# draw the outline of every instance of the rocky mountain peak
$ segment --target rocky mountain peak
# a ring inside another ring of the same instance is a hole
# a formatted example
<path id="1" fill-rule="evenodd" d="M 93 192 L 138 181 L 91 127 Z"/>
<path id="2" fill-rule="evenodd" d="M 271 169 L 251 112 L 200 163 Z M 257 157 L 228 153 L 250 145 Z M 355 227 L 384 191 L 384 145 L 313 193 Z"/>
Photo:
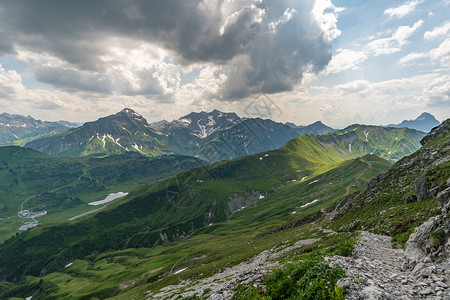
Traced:
<path id="1" fill-rule="evenodd" d="M 399 128 L 401 127 L 405 127 L 418 130 L 425 132 L 429 132 L 433 127 L 438 126 L 440 122 L 432 115 L 430 113 L 424 112 L 419 116 L 415 119 L 407 120 L 402 121 L 400 124 L 391 124 L 387 126 L 391 127 L 395 127 Z"/>
<path id="2" fill-rule="evenodd" d="M 448 119 L 438 126 L 434 127 L 421 141 L 421 144 L 424 145 L 445 135 L 450 131 L 450 119 Z"/>
<path id="3" fill-rule="evenodd" d="M 208 113 L 204 111 L 198 112 L 193 112 L 174 121 L 165 123 L 161 125 L 163 131 L 167 132 L 177 128 L 181 129 L 185 128 L 189 130 L 194 135 L 201 138 L 205 138 L 218 131 L 226 130 L 239 123 L 242 122 L 242 119 L 234 113 L 225 113 L 216 109 Z"/>

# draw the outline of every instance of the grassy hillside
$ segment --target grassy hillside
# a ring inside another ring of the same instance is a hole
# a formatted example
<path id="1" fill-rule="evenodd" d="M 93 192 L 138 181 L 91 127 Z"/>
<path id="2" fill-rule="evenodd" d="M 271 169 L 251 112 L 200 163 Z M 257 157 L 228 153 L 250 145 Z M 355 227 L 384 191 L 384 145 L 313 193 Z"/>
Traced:
<path id="1" fill-rule="evenodd" d="M 341 197 L 350 192 L 347 187 L 353 184 L 352 190 L 361 188 L 369 179 L 390 166 L 387 162 L 373 155 L 362 158 L 342 162 L 330 171 L 303 181 L 289 181 L 278 187 L 277 191 L 263 199 L 256 205 L 237 211 L 229 221 L 225 219 L 209 226 L 203 226 L 194 231 L 189 239 L 183 240 L 164 246 L 137 248 L 144 246 L 137 243 L 147 243 L 150 237 L 136 236 L 133 247 L 127 248 L 122 242 L 116 251 L 103 253 L 106 242 L 111 246 L 115 237 L 119 237 L 117 227 L 96 241 L 102 241 L 83 259 L 76 260 L 70 267 L 64 269 L 65 265 L 72 262 L 76 250 L 89 244 L 81 242 L 83 236 L 95 234 L 90 225 L 104 221 L 108 214 L 114 214 L 110 221 L 118 217 L 117 208 L 71 225 L 34 229 L 2 246 L 2 255 L 8 253 L 13 256 L 8 261 L 14 258 L 15 270 L 26 268 L 27 273 L 41 272 L 43 265 L 35 265 L 41 257 L 46 257 L 46 271 L 58 270 L 62 272 L 51 273 L 41 278 L 28 277 L 22 291 L 31 286 L 45 283 L 54 287 L 52 296 L 56 298 L 91 296 L 102 298 L 115 295 L 127 284 L 133 288 L 133 280 L 140 285 L 164 278 L 148 286 L 142 287 L 120 295 L 125 299 L 140 294 L 143 289 L 155 288 L 193 276 L 209 276 L 215 271 L 242 261 L 274 245 L 290 239 L 295 240 L 301 238 L 296 230 L 287 228 L 299 227 L 305 218 L 310 219 L 322 208 L 330 207 Z M 188 270 L 177 276 L 170 276 L 173 272 L 187 266 Z M 51 239 L 56 239 L 61 247 L 53 252 Z M 300 207 L 316 198 L 320 201 L 305 208 Z M 28 249 L 25 255 L 15 258 L 19 251 L 24 248 Z M 132 219 L 134 224 L 139 213 L 134 209 Z M 108 229 L 118 225 L 108 223 Z M 147 208 L 140 207 L 141 212 Z M 130 206 L 133 199 L 127 202 Z M 49 261 L 48 256 L 55 258 Z"/>
<path id="2" fill-rule="evenodd" d="M 105 298 L 116 295 L 120 298 L 143 297 L 144 290 L 155 290 L 183 279 L 207 276 L 227 266 L 233 265 L 275 245 L 292 244 L 301 239 L 317 236 L 322 239 L 303 251 L 309 252 L 316 248 L 338 251 L 338 244 L 353 236 L 346 231 L 331 236 L 316 228 L 324 219 L 324 212 L 328 210 L 340 199 L 360 189 L 372 178 L 391 166 L 388 162 L 370 153 L 377 151 L 384 155 L 392 155 L 394 141 L 403 141 L 398 146 L 399 151 L 410 152 L 406 145 L 416 137 L 414 131 L 359 126 L 319 137 L 308 135 L 294 139 L 280 149 L 191 169 L 168 179 L 138 189 L 122 200 L 118 201 L 100 213 L 72 223 L 38 227 L 9 240 L 0 247 L 0 274 L 5 280 L 21 282 L 14 286 L 19 292 L 40 288 L 58 299 L 70 295 Z M 378 149 L 376 143 L 387 143 L 389 149 Z M 6 285 L 2 290 L 6 296 L 14 289 Z M 189 268 L 180 274 L 174 275 L 175 270 Z M 23 274 L 33 275 L 24 279 Z M 363 131 L 373 129 L 369 134 Z"/>
<path id="3" fill-rule="evenodd" d="M 152 185 L 141 187 L 125 198 L 96 215 L 74 223 L 66 223 L 56 226 L 44 226 L 32 229 L 7 241 L 0 249 L 4 275 L 10 280 L 17 280 L 21 274 L 40 275 L 44 267 L 48 272 L 58 270 L 72 260 L 85 258 L 94 253 L 131 248 L 149 248 L 170 243 L 197 234 L 199 230 L 213 228 L 218 224 L 234 218 L 246 211 L 252 212 L 242 222 L 259 221 L 270 227 L 279 226 L 288 221 L 294 211 L 315 198 L 320 201 L 304 210 L 328 206 L 341 197 L 359 188 L 372 177 L 381 171 L 389 167 L 389 163 L 373 155 L 366 156 L 362 159 L 344 161 L 353 154 L 343 154 L 339 147 L 326 148 L 315 136 L 304 136 L 293 141 L 281 149 L 221 162 L 211 165 L 197 167 Z M 22 255 L 19 249 L 28 249 Z M 7 266 L 14 265 L 14 270 Z"/>
<path id="4" fill-rule="evenodd" d="M 202 163 L 197 159 L 191 157 L 175 156 L 164 156 L 152 159 L 144 157 L 118 156 L 112 156 L 100 158 L 90 157 L 72 159 L 66 158 L 56 158 L 34 150 L 17 147 L 0 147 L 0 241 L 3 241 L 16 233 L 19 226 L 30 219 L 18 218 L 17 214 L 22 208 L 31 211 L 47 210 L 48 214 L 36 220 L 43 223 L 66 219 L 93 209 L 87 203 L 104 199 L 109 193 L 122 191 L 127 193 L 139 185 L 151 183 Z"/>

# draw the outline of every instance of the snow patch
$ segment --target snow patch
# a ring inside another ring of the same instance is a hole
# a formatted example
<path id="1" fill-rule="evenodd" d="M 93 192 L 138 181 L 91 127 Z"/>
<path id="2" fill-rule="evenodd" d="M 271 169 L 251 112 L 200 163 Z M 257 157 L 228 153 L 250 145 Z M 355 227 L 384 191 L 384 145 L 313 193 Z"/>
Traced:
<path id="1" fill-rule="evenodd" d="M 178 274 L 186 270 L 187 268 L 188 267 L 181 269 L 175 272 L 174 274 Z"/>
<path id="2" fill-rule="evenodd" d="M 366 141 L 368 141 L 368 134 L 369 136 L 370 131 L 366 132 L 365 130 L 364 132 L 364 136 L 365 134 Z"/>
<path id="3" fill-rule="evenodd" d="M 68 264 L 64 267 L 66 268 L 70 267 L 73 263 L 74 262 L 72 262 Z"/>
<path id="4" fill-rule="evenodd" d="M 311 182 L 307 185 L 310 185 L 319 181 L 320 180 L 315 180 Z"/>
<path id="5" fill-rule="evenodd" d="M 189 119 L 179 119 L 178 121 L 184 125 L 186 126 L 190 125 L 192 121 Z"/>
<path id="6" fill-rule="evenodd" d="M 92 205 L 95 206 L 107 203 L 119 198 L 123 197 L 129 194 L 125 192 L 119 192 L 117 193 L 111 193 L 103 200 L 92 202 L 88 203 L 88 205 Z"/>
<path id="7" fill-rule="evenodd" d="M 313 204 L 314 203 L 318 202 L 319 200 L 320 199 L 316 199 L 312 201 L 301 206 L 300 207 L 300 208 L 304 208 L 308 206 Z"/>
<path id="8" fill-rule="evenodd" d="M 102 141 L 103 145 L 103 147 L 106 151 L 105 145 L 106 147 L 106 139 L 105 141 L 106 137 L 104 134 L 102 138 L 99 137 L 97 133 L 97 138 Z"/>
<path id="9" fill-rule="evenodd" d="M 351 147 L 353 145 L 349 144 L 349 152 L 351 153 L 352 152 Z"/>

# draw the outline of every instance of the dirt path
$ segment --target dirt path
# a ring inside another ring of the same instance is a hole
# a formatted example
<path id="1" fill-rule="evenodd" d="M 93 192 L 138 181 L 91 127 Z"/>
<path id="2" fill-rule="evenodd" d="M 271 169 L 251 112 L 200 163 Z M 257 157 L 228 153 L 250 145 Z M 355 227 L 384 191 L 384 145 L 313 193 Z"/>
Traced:
<path id="1" fill-rule="evenodd" d="M 404 253 L 402 249 L 391 249 L 391 237 L 378 235 L 366 232 L 362 232 L 354 251 L 354 257 L 341 257 L 337 256 L 327 259 L 333 264 L 340 265 L 346 272 L 347 278 L 340 280 L 338 284 L 342 286 L 347 290 L 346 299 L 450 299 L 450 290 L 448 286 L 450 279 L 448 276 L 448 264 L 435 265 L 430 262 L 424 263 L 412 270 L 406 269 L 404 262 Z"/>

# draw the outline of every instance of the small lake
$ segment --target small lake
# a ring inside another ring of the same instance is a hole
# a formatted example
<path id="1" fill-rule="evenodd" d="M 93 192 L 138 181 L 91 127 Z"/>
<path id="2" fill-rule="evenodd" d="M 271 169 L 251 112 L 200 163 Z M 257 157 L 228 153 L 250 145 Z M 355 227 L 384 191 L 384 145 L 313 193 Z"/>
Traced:
<path id="1" fill-rule="evenodd" d="M 117 193 L 111 193 L 103 200 L 92 202 L 88 203 L 88 205 L 96 206 L 99 205 L 105 204 L 114 200 L 125 196 L 129 194 L 125 192 L 119 192 Z"/>

